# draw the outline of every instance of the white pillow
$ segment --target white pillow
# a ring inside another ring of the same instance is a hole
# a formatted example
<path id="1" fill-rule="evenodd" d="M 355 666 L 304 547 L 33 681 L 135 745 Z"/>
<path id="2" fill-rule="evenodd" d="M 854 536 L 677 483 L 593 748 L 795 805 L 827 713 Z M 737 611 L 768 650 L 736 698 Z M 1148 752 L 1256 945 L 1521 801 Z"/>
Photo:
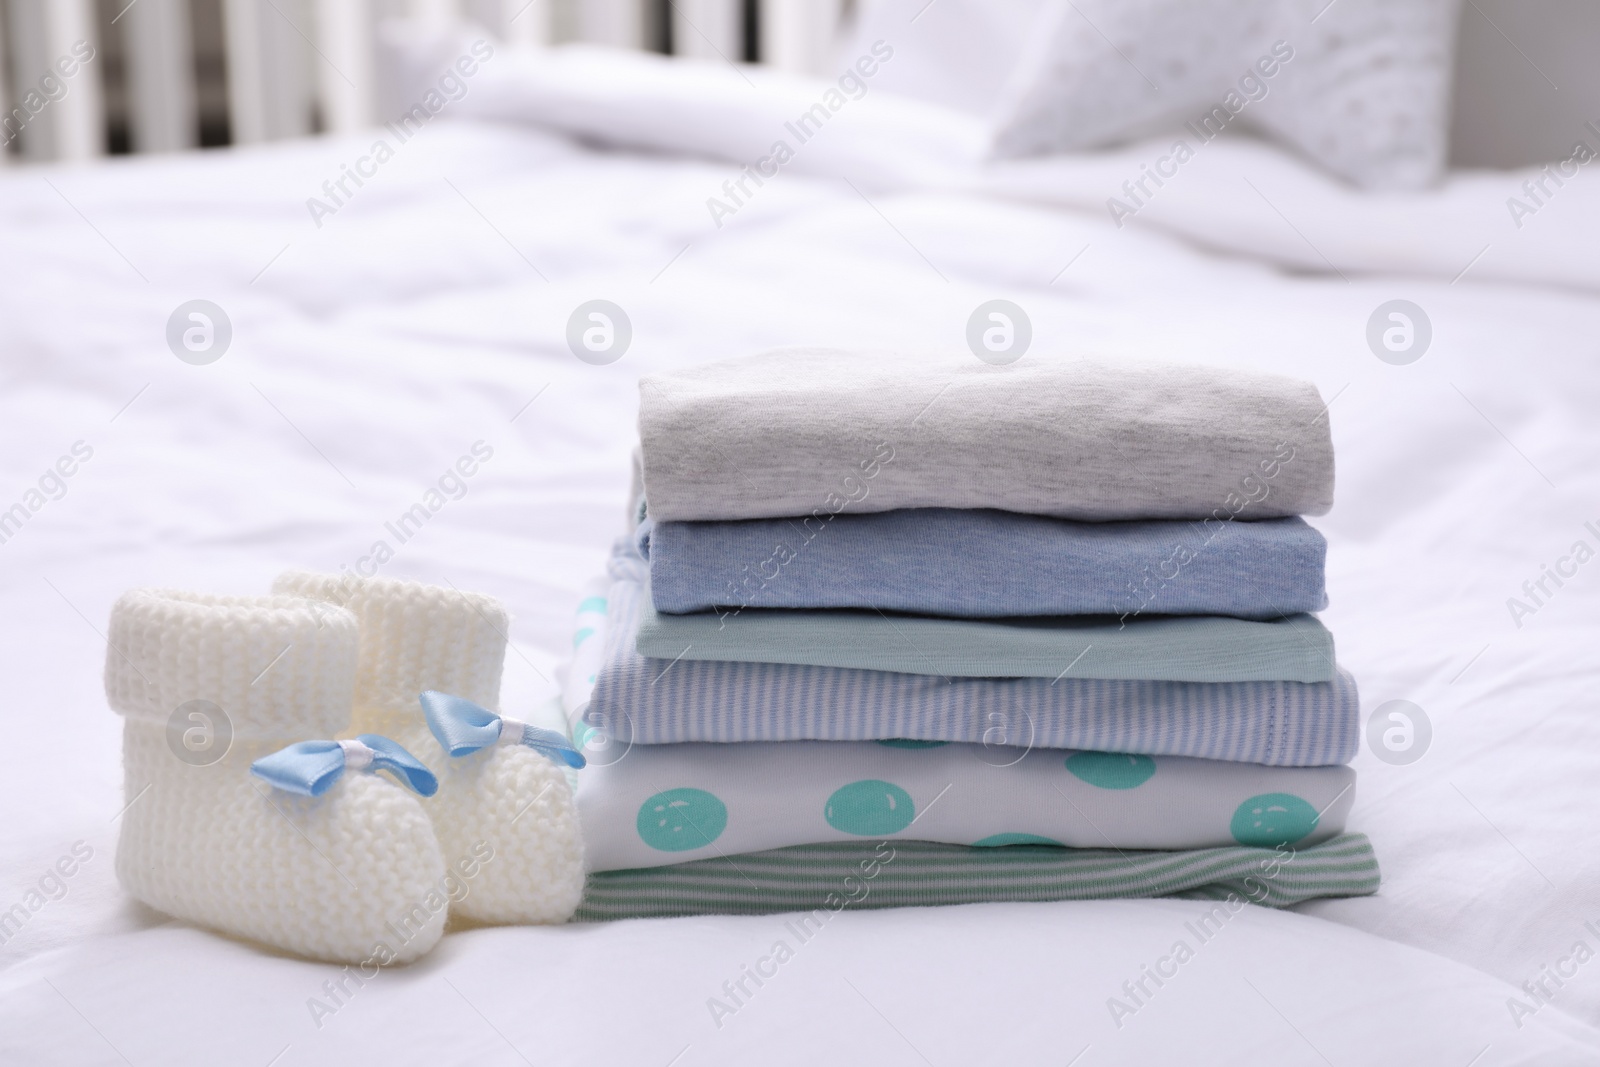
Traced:
<path id="1" fill-rule="evenodd" d="M 1439 179 L 1446 159 L 1450 90 L 1459 0 L 1050 0 L 1004 97 L 991 141 L 994 156 L 1014 157 L 1104 146 L 1185 124 L 1184 138 L 1192 150 L 1238 122 L 1250 125 L 1296 148 L 1330 171 L 1366 188 L 1421 188 Z"/>
<path id="2" fill-rule="evenodd" d="M 1026 48 L 1046 0 L 911 0 L 859 0 L 850 34 L 840 44 L 840 61 L 849 61 L 881 39 L 894 45 L 894 63 L 885 64 L 878 78 L 881 89 L 938 104 L 981 118 L 989 118 Z"/>

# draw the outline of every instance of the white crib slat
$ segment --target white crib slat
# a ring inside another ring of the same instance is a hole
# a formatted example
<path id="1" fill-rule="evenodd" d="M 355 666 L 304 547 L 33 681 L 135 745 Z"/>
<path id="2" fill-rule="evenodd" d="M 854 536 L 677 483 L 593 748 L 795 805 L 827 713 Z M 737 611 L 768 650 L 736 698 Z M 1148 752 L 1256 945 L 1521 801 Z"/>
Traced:
<path id="1" fill-rule="evenodd" d="M 519 46 L 539 46 L 551 44 L 553 36 L 553 6 L 550 0 L 464 0 L 464 17 L 492 33 L 495 38 L 507 44 Z"/>
<path id="2" fill-rule="evenodd" d="M 198 139 L 195 82 L 189 0 L 140 0 L 125 10 L 120 18 L 124 26 L 130 97 L 131 144 L 136 152 L 156 152 L 180 150 L 193 147 Z"/>
<path id="3" fill-rule="evenodd" d="M 740 0 L 673 0 L 673 50 L 676 55 L 717 60 L 740 61 L 743 53 L 742 5 Z"/>
<path id="4" fill-rule="evenodd" d="M 344 132 L 372 125 L 375 116 L 376 40 L 376 11 L 371 0 L 313 0 L 314 36 L 320 54 L 312 59 L 316 73 L 315 82 L 326 128 L 331 132 Z"/>
<path id="5" fill-rule="evenodd" d="M 836 36 L 839 31 L 843 13 L 841 0 L 761 0 L 760 17 L 761 38 L 760 47 L 762 61 L 781 69 L 801 73 L 825 73 L 832 62 Z"/>
<path id="6" fill-rule="evenodd" d="M 4 19 L 0 19 L 0 167 L 11 163 L 12 145 L 21 124 L 13 120 L 13 126 L 5 126 L 5 120 L 10 117 L 11 95 L 8 79 L 4 75 L 8 65 L 8 56 L 9 42 L 5 30 Z"/>
<path id="7" fill-rule="evenodd" d="M 477 26 L 487 30 L 498 40 L 505 40 L 506 25 L 512 12 L 507 11 L 502 0 L 461 0 L 461 17 Z"/>
<path id="8" fill-rule="evenodd" d="M 645 32 L 644 0 L 579 0 L 576 22 L 577 38 L 583 41 L 625 48 L 643 48 Z"/>
<path id="9" fill-rule="evenodd" d="M 19 134 L 24 157 L 33 160 L 87 160 L 105 153 L 105 132 L 102 91 L 98 61 L 68 64 L 77 68 L 70 77 L 62 77 L 57 63 L 72 58 L 74 43 L 84 42 L 98 51 L 92 0 L 11 0 L 11 41 L 13 109 L 20 106 L 28 117 Z M 47 74 L 64 84 L 66 92 L 30 114 L 29 101 L 36 104 L 44 98 L 39 85 Z M 8 132 L 19 124 L 14 121 Z"/>
<path id="10" fill-rule="evenodd" d="M 311 39 L 314 27 L 308 0 L 259 0 L 260 6 L 259 20 L 265 41 L 268 64 L 264 73 L 269 138 L 278 139 L 305 135 L 312 131 L 312 105 L 315 98 L 315 88 Z"/>
<path id="11" fill-rule="evenodd" d="M 83 65 L 73 79 L 72 90 L 53 106 L 57 145 L 56 158 L 69 161 L 93 159 L 106 153 L 106 141 L 103 98 L 99 64 L 92 62 Z M 48 33 L 52 48 L 52 63 L 70 53 L 74 44 L 81 41 L 97 46 L 96 19 L 92 0 L 48 0 Z"/>
<path id="12" fill-rule="evenodd" d="M 438 23 L 447 23 L 456 21 L 462 14 L 461 4 L 456 0 L 410 0 L 408 12 L 411 18 Z"/>
<path id="13" fill-rule="evenodd" d="M 262 6 L 254 0 L 224 0 L 223 9 L 226 70 L 231 141 L 236 144 L 257 143 L 268 139 L 264 83 L 266 64 L 258 25 Z"/>
<path id="14" fill-rule="evenodd" d="M 518 46 L 545 46 L 554 42 L 554 12 L 551 0 L 499 0 L 501 20 L 494 28 L 508 43 Z"/>
<path id="15" fill-rule="evenodd" d="M 227 55 L 230 122 L 234 144 L 248 144 L 302 135 L 311 131 L 311 87 L 306 28 L 311 24 L 303 0 L 224 0 L 223 6 Z"/>

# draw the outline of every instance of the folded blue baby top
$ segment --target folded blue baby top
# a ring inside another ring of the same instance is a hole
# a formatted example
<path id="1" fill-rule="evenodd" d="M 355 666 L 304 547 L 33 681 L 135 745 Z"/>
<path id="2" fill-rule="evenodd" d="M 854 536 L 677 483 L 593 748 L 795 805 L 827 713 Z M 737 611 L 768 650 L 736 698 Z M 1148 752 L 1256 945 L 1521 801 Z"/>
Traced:
<path id="1" fill-rule="evenodd" d="M 622 542 L 613 556 L 602 660 L 592 690 L 570 702 L 588 726 L 626 745 L 703 741 L 870 740 L 898 738 L 1184 756 L 1283 766 L 1315 766 L 1349 762 L 1359 746 L 1359 702 L 1354 680 L 1342 670 L 1331 683 L 1268 681 L 1213 683 L 1062 678 L 959 678 L 786 664 L 654 659 L 640 656 L 635 648 L 649 570 L 630 542 Z"/>
<path id="2" fill-rule="evenodd" d="M 928 508 L 874 513 L 718 522 L 642 522 L 636 534 L 640 550 L 649 560 L 651 594 L 657 611 L 682 614 L 719 607 L 857 608 L 963 617 L 1094 614 L 1213 614 L 1264 620 L 1326 607 L 1324 580 L 1326 544 L 1321 534 L 1297 517 L 1251 521 L 1173 521 L 1081 522 L 986 509 Z"/>
<path id="3" fill-rule="evenodd" d="M 1099 615 L 962 619 L 847 609 L 825 610 L 754 608 L 684 614 L 657 613 L 645 598 L 636 651 L 649 658 L 799 664 L 954 677 L 1153 680 L 1207 682 L 1266 681 L 1328 682 L 1336 676 L 1333 637 L 1314 616 L 1303 614 L 1267 621 L 1208 615 L 1115 617 Z"/>

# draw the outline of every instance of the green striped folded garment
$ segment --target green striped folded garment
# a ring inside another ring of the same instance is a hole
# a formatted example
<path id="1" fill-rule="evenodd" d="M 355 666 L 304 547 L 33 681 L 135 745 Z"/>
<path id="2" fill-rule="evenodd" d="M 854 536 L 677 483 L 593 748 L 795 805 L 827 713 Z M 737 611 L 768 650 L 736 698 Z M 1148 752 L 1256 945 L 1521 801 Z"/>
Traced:
<path id="1" fill-rule="evenodd" d="M 1168 897 L 1223 899 L 1233 896 L 1260 905 L 1281 909 L 1313 898 L 1370 895 L 1380 886 L 1380 871 L 1369 839 L 1353 832 L 1305 849 L 1230 847 L 1185 851 L 1134 851 L 1066 848 L 1026 844 L 997 847 L 974 847 L 911 841 L 845 842 L 797 846 L 660 867 L 591 873 L 573 921 L 592 922 L 632 918 L 761 914 L 977 903 Z"/>

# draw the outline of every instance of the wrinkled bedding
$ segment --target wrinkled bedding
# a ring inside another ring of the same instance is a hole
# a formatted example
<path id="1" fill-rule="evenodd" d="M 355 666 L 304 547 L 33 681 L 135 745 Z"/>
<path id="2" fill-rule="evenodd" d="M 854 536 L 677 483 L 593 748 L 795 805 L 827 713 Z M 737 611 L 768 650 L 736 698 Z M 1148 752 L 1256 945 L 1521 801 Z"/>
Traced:
<path id="1" fill-rule="evenodd" d="M 1119 229 L 1103 203 L 1158 144 L 1115 153 L 989 166 L 980 162 L 965 118 L 916 125 L 900 159 L 948 135 L 939 166 L 878 168 L 871 183 L 849 180 L 856 156 L 894 159 L 893 123 L 875 127 L 872 94 L 816 137 L 839 134 L 715 221 L 706 207 L 737 174 L 745 143 L 710 143 L 711 116 L 741 115 L 754 144 L 795 99 L 711 74 L 672 99 L 656 95 L 659 122 L 642 125 L 630 107 L 670 75 L 653 69 L 619 83 L 610 61 L 576 53 L 556 72 L 503 55 L 454 109 L 395 147 L 391 158 L 331 215 L 306 208 L 324 184 L 389 133 L 81 168 L 17 169 L 0 175 L 0 509 L 23 505 L 1 542 L 0 909 L 25 906 L 0 947 L 0 1060 L 19 1062 L 814 1062 L 822 1056 L 935 1062 L 1146 1062 L 1207 1047 L 1287 1062 L 1587 1063 L 1600 1054 L 1600 856 L 1590 842 L 1600 776 L 1600 283 L 1593 256 L 1596 184 L 1586 172 L 1516 227 L 1506 211 L 1527 175 L 1459 175 L 1425 196 L 1358 197 L 1272 147 L 1217 142 Z M 1379 894 L 1299 906 L 1300 915 L 1243 910 L 1179 978 L 1135 1002 L 1123 987 L 1164 956 L 1203 907 L 1198 901 L 980 906 L 846 915 L 779 980 L 735 1004 L 722 989 L 788 934 L 777 916 L 474 931 L 448 936 L 432 958 L 383 976 L 328 1016 L 307 1006 L 334 969 L 281 958 L 164 919 L 121 894 L 112 873 L 122 805 L 119 723 L 105 706 L 100 680 L 108 605 L 134 584 L 264 592 L 291 565 L 415 576 L 501 596 L 514 615 L 505 707 L 530 708 L 554 693 L 585 580 L 599 573 L 624 513 L 640 375 L 788 343 L 961 354 L 967 318 L 980 302 L 1003 297 L 1024 308 L 1034 329 L 1030 359 L 1147 357 L 1273 371 L 1313 380 L 1328 400 L 1338 471 L 1334 510 L 1313 524 L 1328 538 L 1328 610 L 1341 662 L 1358 679 L 1379 749 L 1364 746 L 1349 827 L 1372 837 L 1386 876 Z M 633 344 L 618 362 L 583 363 L 567 349 L 567 317 L 586 300 L 615 302 L 631 319 Z M 219 361 L 192 366 L 167 344 L 167 319 L 182 302 L 215 301 L 232 321 L 232 345 Z M 1425 310 L 1432 343 L 1414 363 L 1381 360 L 1367 341 L 1379 305 L 1402 298 Z M 1382 747 L 1392 700 L 1411 701 L 1413 763 Z M 400 537 L 392 522 L 436 489 L 444 503 Z M 595 998 L 636 1006 L 627 1026 L 595 1026 Z M 490 454 L 469 479 L 452 474 L 459 456 Z"/>

